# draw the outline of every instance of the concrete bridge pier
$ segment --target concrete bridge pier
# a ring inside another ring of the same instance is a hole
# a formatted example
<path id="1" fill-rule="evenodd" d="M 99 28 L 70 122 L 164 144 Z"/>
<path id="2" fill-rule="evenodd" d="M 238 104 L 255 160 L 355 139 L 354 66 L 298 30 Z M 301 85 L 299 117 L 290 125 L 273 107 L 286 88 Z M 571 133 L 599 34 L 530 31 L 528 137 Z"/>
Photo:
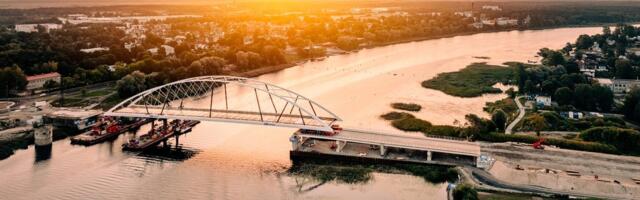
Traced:
<path id="1" fill-rule="evenodd" d="M 427 151 L 427 159 L 428 161 L 432 161 L 432 151 Z"/>
<path id="2" fill-rule="evenodd" d="M 344 147 L 346 146 L 347 142 L 345 141 L 336 140 L 335 143 L 336 141 L 336 152 L 341 152 Z"/>
<path id="3" fill-rule="evenodd" d="M 380 154 L 381 156 L 385 156 L 386 152 L 386 149 L 384 145 L 380 145 Z"/>

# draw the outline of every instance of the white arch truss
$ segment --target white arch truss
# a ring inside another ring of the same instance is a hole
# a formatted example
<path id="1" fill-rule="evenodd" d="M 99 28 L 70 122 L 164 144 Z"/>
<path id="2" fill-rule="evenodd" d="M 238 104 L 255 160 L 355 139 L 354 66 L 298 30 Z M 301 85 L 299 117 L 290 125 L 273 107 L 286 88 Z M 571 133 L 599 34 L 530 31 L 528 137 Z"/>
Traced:
<path id="1" fill-rule="evenodd" d="M 293 91 L 268 83 L 248 78 L 228 76 L 201 76 L 178 81 L 152 88 L 130 97 L 107 111 L 105 115 L 109 116 L 155 118 L 162 119 L 175 119 L 211 121 L 278 126 L 323 131 L 332 131 L 331 126 L 335 121 L 342 121 L 338 116 L 319 104 Z"/>

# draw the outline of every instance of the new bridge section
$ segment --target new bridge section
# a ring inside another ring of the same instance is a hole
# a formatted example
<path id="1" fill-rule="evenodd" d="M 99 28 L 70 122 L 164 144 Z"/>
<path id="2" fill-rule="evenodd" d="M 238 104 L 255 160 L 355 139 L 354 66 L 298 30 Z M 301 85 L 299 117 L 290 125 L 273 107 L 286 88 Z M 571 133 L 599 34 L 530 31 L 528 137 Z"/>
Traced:
<path id="1" fill-rule="evenodd" d="M 319 134 L 302 133 L 301 131 L 296 132 L 292 139 L 294 146 L 294 151 L 309 151 L 328 154 L 338 154 L 381 159 L 424 161 L 426 163 L 430 163 L 459 165 L 460 164 L 478 166 L 482 165 L 480 160 L 481 154 L 480 144 L 473 142 L 458 140 L 415 136 L 392 134 L 365 130 L 349 129 L 344 129 L 340 133 L 331 136 Z M 325 151 L 327 148 L 322 149 L 322 144 L 328 142 L 332 152 Z M 351 149 L 352 152 L 342 152 L 346 149 Z M 294 143 L 296 136 L 300 140 Z"/>

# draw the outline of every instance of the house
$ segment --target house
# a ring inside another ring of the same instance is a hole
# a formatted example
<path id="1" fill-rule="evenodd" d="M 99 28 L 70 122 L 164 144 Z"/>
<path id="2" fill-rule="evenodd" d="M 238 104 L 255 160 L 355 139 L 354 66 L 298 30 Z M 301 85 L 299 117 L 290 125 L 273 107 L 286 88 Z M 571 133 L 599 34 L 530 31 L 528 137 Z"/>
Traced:
<path id="1" fill-rule="evenodd" d="M 608 87 L 612 90 L 614 94 L 621 94 L 629 92 L 633 87 L 640 87 L 640 80 L 632 79 L 613 79 L 597 78 L 599 79 L 595 79 L 602 85 Z"/>
<path id="2" fill-rule="evenodd" d="M 570 119 L 579 120 L 577 119 L 581 119 L 585 116 L 582 112 L 578 112 L 570 111 L 568 112 L 560 112 L 560 115 L 563 117 Z"/>
<path id="3" fill-rule="evenodd" d="M 56 72 L 51 72 L 53 73 L 39 74 L 40 75 L 27 76 L 26 80 L 27 79 L 28 83 L 26 87 L 27 90 L 32 90 L 30 91 L 41 89 L 43 88 L 45 83 L 49 81 L 54 81 L 58 83 L 60 83 L 61 79 L 61 75 L 60 74 Z"/>
<path id="4" fill-rule="evenodd" d="M 539 106 L 551 106 L 552 101 L 551 98 L 552 97 L 544 96 L 536 96 L 535 99 L 536 105 Z"/>

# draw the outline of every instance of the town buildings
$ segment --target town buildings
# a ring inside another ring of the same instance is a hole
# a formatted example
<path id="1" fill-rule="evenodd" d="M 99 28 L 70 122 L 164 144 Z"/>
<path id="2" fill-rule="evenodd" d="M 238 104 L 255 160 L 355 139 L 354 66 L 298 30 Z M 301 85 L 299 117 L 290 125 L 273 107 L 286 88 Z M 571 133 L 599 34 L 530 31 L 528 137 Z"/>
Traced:
<path id="1" fill-rule="evenodd" d="M 44 88 L 45 83 L 49 81 L 53 81 L 57 83 L 61 83 L 61 76 L 60 74 L 56 72 L 51 72 L 53 73 L 39 74 L 40 75 L 27 76 L 26 80 L 27 79 L 28 83 L 26 87 L 27 90 L 33 91 Z"/>
<path id="2" fill-rule="evenodd" d="M 16 24 L 15 27 L 15 31 L 18 32 L 28 32 L 26 33 L 37 32 L 40 26 L 44 31 L 48 33 L 51 30 L 61 29 L 63 25 L 59 24 L 49 23 L 45 23 L 43 24 Z"/>

